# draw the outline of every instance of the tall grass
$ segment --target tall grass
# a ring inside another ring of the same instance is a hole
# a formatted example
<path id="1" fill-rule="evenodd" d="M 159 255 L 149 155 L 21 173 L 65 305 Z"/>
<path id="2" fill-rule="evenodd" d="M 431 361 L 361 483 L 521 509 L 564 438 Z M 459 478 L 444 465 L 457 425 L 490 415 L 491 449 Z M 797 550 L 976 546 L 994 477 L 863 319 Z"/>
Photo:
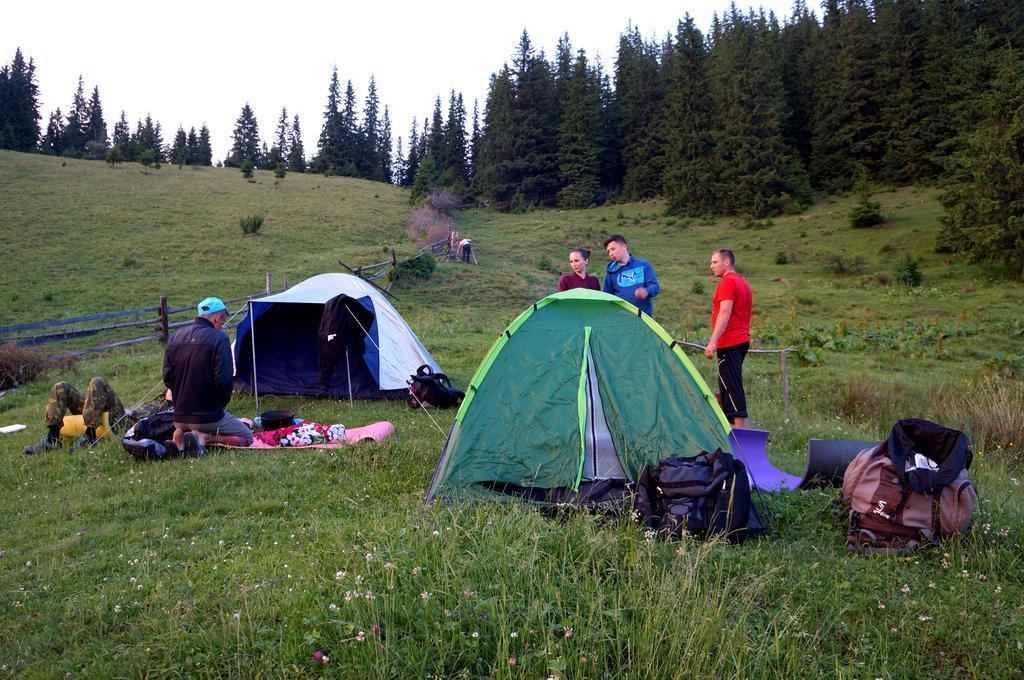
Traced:
<path id="1" fill-rule="evenodd" d="M 968 433 L 976 450 L 982 450 L 990 454 L 1003 455 L 1018 463 L 1024 462 L 1024 380 L 994 376 L 989 376 L 955 383 L 945 383 L 933 394 L 929 408 L 936 418 Z"/>

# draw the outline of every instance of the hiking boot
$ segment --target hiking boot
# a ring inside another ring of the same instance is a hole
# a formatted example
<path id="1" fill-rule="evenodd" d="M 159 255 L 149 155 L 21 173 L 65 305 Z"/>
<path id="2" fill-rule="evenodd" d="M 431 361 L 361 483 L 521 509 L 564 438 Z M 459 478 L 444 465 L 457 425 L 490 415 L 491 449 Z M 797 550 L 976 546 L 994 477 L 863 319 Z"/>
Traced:
<path id="1" fill-rule="evenodd" d="M 182 439 L 183 445 L 182 455 L 185 457 L 200 457 L 205 456 L 206 453 L 204 445 L 199 442 L 195 435 L 190 432 L 184 435 Z"/>
<path id="2" fill-rule="evenodd" d="M 96 443 L 96 439 L 91 437 L 87 434 L 83 434 L 75 440 L 69 449 L 70 453 L 77 453 L 86 451 L 92 447 Z"/>
<path id="3" fill-rule="evenodd" d="M 51 439 L 48 437 L 44 437 L 36 444 L 32 446 L 25 446 L 23 450 L 24 455 L 33 455 L 40 453 L 57 449 L 61 447 L 62 443 L 60 438 L 55 439 Z"/>
<path id="4" fill-rule="evenodd" d="M 163 442 L 163 445 L 166 451 L 166 457 L 180 457 L 182 454 L 175 442 L 171 439 L 170 439 Z"/>

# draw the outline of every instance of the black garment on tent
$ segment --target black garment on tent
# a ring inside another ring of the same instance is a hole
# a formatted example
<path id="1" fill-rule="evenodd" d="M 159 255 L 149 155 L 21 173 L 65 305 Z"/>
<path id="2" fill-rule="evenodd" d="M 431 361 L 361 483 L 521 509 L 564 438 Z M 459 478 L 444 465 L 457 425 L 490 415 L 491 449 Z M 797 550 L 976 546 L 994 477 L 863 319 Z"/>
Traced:
<path id="1" fill-rule="evenodd" d="M 317 334 L 319 351 L 319 383 L 326 392 L 329 388 L 339 363 L 344 367 L 347 352 L 348 358 L 347 373 L 351 373 L 352 361 L 361 362 L 365 349 L 366 334 L 374 320 L 374 314 L 350 297 L 342 294 L 325 303 Z M 342 378 L 347 381 L 347 375 Z"/>

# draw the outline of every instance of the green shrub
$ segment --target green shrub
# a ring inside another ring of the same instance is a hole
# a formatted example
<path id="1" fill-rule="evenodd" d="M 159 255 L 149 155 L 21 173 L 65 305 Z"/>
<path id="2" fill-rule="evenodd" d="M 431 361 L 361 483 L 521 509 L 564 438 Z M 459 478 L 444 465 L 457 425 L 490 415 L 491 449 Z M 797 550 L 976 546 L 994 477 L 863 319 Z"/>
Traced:
<path id="1" fill-rule="evenodd" d="M 867 228 L 875 226 L 883 222 L 883 217 L 880 211 L 880 203 L 870 201 L 865 197 L 849 214 L 849 221 L 852 228 Z"/>
<path id="2" fill-rule="evenodd" d="M 825 261 L 825 265 L 835 276 L 842 276 L 859 273 L 863 271 L 866 265 L 864 258 L 860 256 L 855 256 L 851 258 L 845 258 L 839 254 L 830 254 Z"/>
<path id="3" fill-rule="evenodd" d="M 262 215 L 255 214 L 240 218 L 239 223 L 243 234 L 258 234 L 264 223 L 265 219 Z"/>
<path id="4" fill-rule="evenodd" d="M 780 265 L 784 265 L 789 264 L 789 254 L 785 251 L 778 251 L 775 257 L 775 264 Z"/>
<path id="5" fill-rule="evenodd" d="M 275 178 L 280 179 L 284 178 L 286 175 L 286 171 L 284 166 L 282 163 L 278 163 L 275 168 L 274 174 Z"/>
<path id="6" fill-rule="evenodd" d="M 919 260 L 913 257 L 908 254 L 903 257 L 897 265 L 894 278 L 897 283 L 903 285 L 910 287 L 916 287 L 920 285 L 922 281 L 922 275 L 919 266 Z"/>
<path id="7" fill-rule="evenodd" d="M 705 292 L 705 287 L 704 282 L 700 280 L 697 280 L 692 283 L 691 288 L 691 292 L 695 295 L 703 295 Z"/>
<path id="8" fill-rule="evenodd" d="M 254 167 L 251 159 L 246 158 L 240 167 L 241 172 L 243 177 L 247 179 L 252 178 L 253 176 Z"/>
<path id="9" fill-rule="evenodd" d="M 436 261 L 433 255 L 429 252 L 423 252 L 412 258 L 398 264 L 391 274 L 391 280 L 397 280 L 401 278 L 415 277 L 422 279 L 429 279 L 436 268 Z"/>

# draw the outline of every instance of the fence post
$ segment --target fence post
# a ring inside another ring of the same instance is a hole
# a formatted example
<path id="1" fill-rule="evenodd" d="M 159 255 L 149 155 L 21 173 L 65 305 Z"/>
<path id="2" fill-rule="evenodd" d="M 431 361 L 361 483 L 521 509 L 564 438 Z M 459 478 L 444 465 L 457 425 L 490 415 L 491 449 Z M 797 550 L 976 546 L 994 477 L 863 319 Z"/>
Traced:
<path id="1" fill-rule="evenodd" d="M 271 280 L 271 273 L 267 271 L 266 275 L 265 288 L 265 293 L 270 296 L 272 287 Z"/>
<path id="2" fill-rule="evenodd" d="M 169 328 L 167 295 L 161 295 L 159 303 L 159 316 L 160 338 L 161 343 L 166 344 L 169 339 Z"/>
<path id="3" fill-rule="evenodd" d="M 286 272 L 284 275 L 284 279 L 283 286 L 286 291 L 289 287 L 288 279 L 288 275 Z"/>
<path id="4" fill-rule="evenodd" d="M 785 419 L 788 421 L 790 417 L 790 405 L 788 381 L 787 363 L 786 358 L 787 352 L 784 350 L 780 352 L 781 362 L 781 368 L 784 392 L 784 399 Z"/>

